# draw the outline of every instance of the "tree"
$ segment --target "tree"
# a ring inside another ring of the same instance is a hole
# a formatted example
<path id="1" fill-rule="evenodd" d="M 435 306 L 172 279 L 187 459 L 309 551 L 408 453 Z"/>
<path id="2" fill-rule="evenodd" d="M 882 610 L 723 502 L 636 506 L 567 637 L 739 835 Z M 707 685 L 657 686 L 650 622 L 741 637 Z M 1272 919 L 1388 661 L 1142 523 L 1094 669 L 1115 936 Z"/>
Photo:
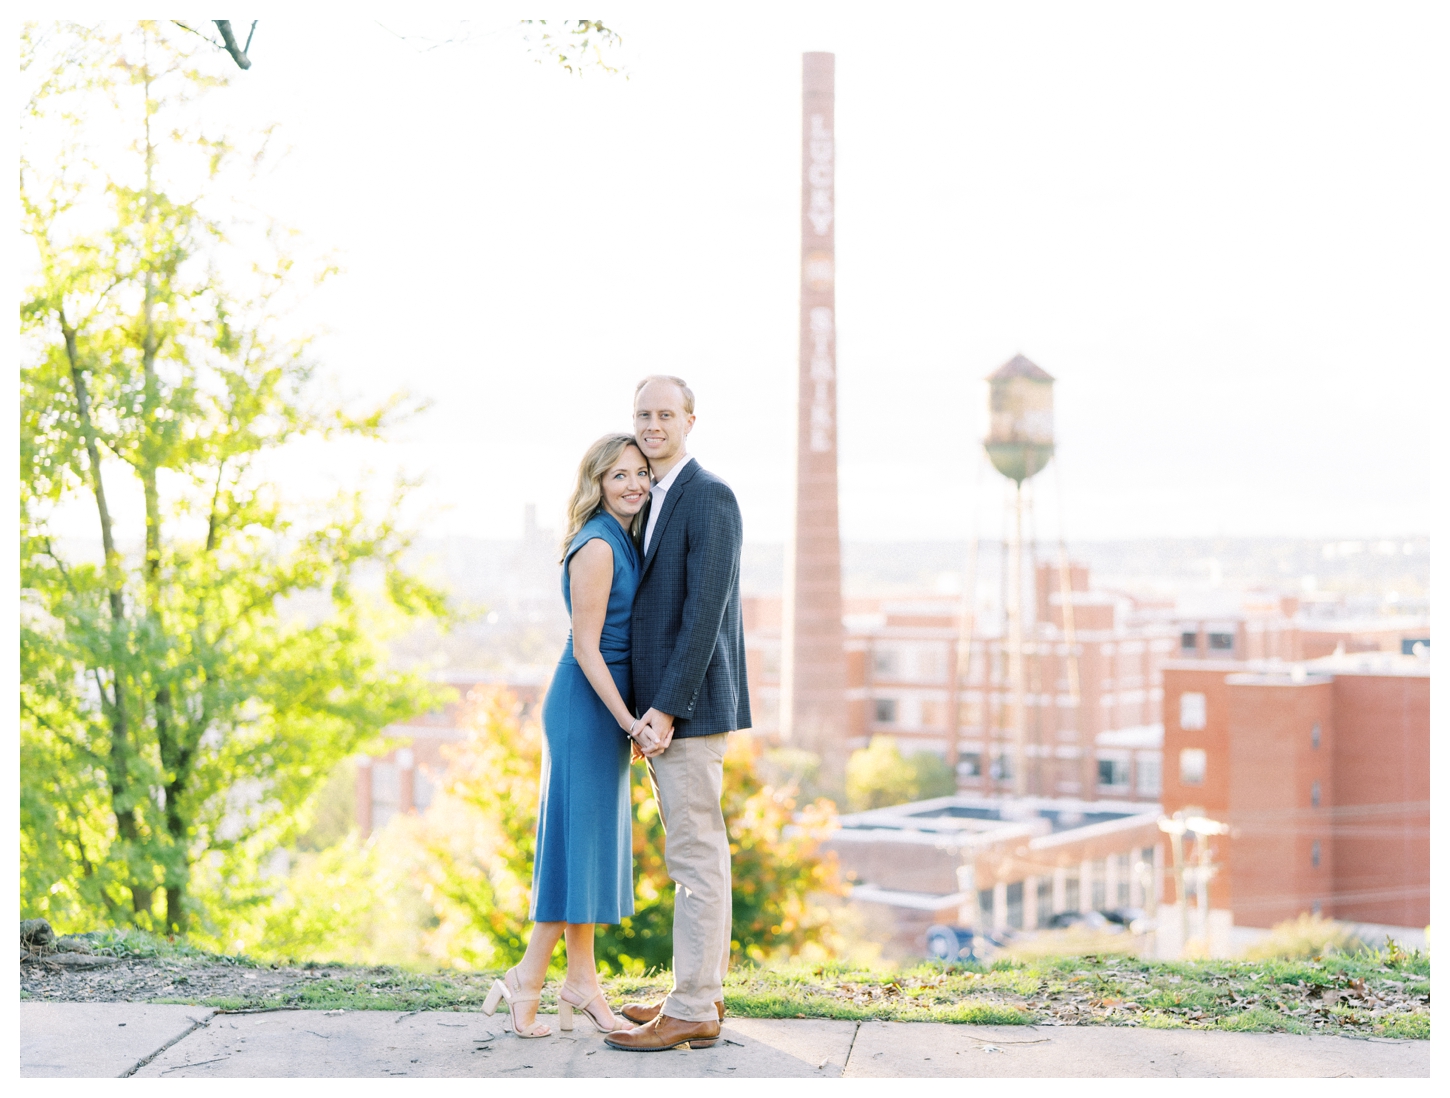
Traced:
<path id="1" fill-rule="evenodd" d="M 517 701 L 506 691 L 480 691 L 473 697 L 468 740 L 453 749 L 449 771 L 418 829 L 426 854 L 420 888 L 431 898 L 438 926 L 425 950 L 437 959 L 495 967 L 517 962 L 526 944 L 543 735 L 537 723 L 521 719 Z M 811 897 L 840 892 L 834 856 L 821 854 L 819 844 L 835 825 L 834 805 L 821 800 L 796 813 L 793 787 L 772 788 L 755 776 L 760 748 L 748 734 L 733 735 L 726 760 L 723 802 L 732 850 L 734 952 L 750 960 L 793 953 L 810 943 L 832 949 L 828 915 Z M 632 778 L 636 912 L 617 925 L 598 928 L 597 958 L 612 971 L 637 972 L 670 965 L 674 892 L 663 862 L 664 834 L 647 778 L 638 768 Z"/>
<path id="2" fill-rule="evenodd" d="M 950 795 L 956 792 L 956 781 L 948 765 L 932 752 L 915 752 L 910 758 L 903 757 L 892 736 L 874 735 L 868 747 L 852 753 L 847 762 L 846 784 L 847 796 L 852 809 L 858 811 L 904 803 L 926 798 Z"/>
<path id="3" fill-rule="evenodd" d="M 381 509 L 356 491 L 306 511 L 290 504 L 266 473 L 286 447 L 306 438 L 378 437 L 404 409 L 399 399 L 356 415 L 317 395 L 307 339 L 286 334 L 285 313 L 310 279 L 277 226 L 251 224 L 228 205 L 228 183 L 255 155 L 208 125 L 197 104 L 221 84 L 163 24 L 146 22 L 107 34 L 71 25 L 24 29 L 21 64 L 29 95 L 22 123 L 21 225 L 34 250 L 22 299 L 21 454 L 21 615 L 22 908 L 67 924 L 104 919 L 183 931 L 201 910 L 203 934 L 223 934 L 230 913 L 265 900 L 259 857 L 297 831 L 308 800 L 341 758 L 376 743 L 381 728 L 437 701 L 421 680 L 388 670 L 380 642 L 399 615 L 444 613 L 440 594 L 408 577 L 399 565 L 409 541 L 395 519 L 406 485 Z M 64 546 L 53 530 L 58 512 L 88 508 L 100 538 L 99 560 Z M 129 491 L 140 498 L 143 534 L 133 548 L 119 535 L 114 500 Z"/>
<path id="4" fill-rule="evenodd" d="M 424 852 L 421 886 L 432 905 L 440 929 L 428 951 L 454 961 L 484 967 L 512 964 L 522 957 L 527 939 L 543 739 L 538 722 L 523 720 L 517 698 L 508 690 L 477 688 L 469 696 L 463 722 L 469 729 L 466 741 L 446 750 L 450 765 L 416 833 Z"/>
<path id="5" fill-rule="evenodd" d="M 211 20 L 219 33 L 220 41 L 211 38 L 203 32 L 180 20 L 172 20 L 177 26 L 201 37 L 217 48 L 226 52 L 236 64 L 239 69 L 245 70 L 250 68 L 251 62 L 248 54 L 258 20 L 252 21 L 244 44 L 238 45 L 230 20 Z"/>
<path id="6" fill-rule="evenodd" d="M 571 19 L 553 21 L 525 19 L 517 21 L 529 40 L 529 47 L 538 61 L 551 60 L 570 73 L 581 74 L 587 67 L 597 67 L 610 74 L 620 71 L 605 61 L 603 50 L 622 45 L 622 37 L 599 20 Z M 240 70 L 251 68 L 249 52 L 258 21 L 252 20 L 244 43 L 239 44 L 230 20 L 211 20 L 219 37 L 213 38 L 209 33 L 180 20 L 172 20 L 176 26 L 208 42 L 215 48 L 228 54 Z M 425 49 L 467 41 L 472 35 L 465 20 L 462 33 L 430 44 Z M 415 36 L 397 35 L 406 40 Z"/>

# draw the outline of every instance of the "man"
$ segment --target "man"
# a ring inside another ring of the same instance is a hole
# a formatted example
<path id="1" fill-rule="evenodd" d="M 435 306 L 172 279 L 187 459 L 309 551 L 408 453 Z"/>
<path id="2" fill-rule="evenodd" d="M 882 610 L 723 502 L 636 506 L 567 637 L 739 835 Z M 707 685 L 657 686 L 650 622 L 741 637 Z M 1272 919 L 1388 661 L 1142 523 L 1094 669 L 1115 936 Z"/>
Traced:
<path id="1" fill-rule="evenodd" d="M 644 710 L 637 738 L 646 760 L 665 831 L 665 866 L 677 887 L 673 923 L 673 988 L 661 1004 L 630 1004 L 621 1011 L 636 1026 L 605 1035 L 615 1048 L 640 1051 L 711 1046 L 718 1040 L 723 1012 L 723 982 L 730 955 L 732 903 L 729 844 L 721 803 L 727 733 L 750 725 L 739 586 L 742 521 L 733 490 L 687 454 L 684 443 L 695 422 L 693 393 L 682 379 L 652 375 L 638 385 L 635 397 L 635 434 L 654 478 L 644 536 L 644 562 L 632 612 L 632 673 L 637 712 Z"/>

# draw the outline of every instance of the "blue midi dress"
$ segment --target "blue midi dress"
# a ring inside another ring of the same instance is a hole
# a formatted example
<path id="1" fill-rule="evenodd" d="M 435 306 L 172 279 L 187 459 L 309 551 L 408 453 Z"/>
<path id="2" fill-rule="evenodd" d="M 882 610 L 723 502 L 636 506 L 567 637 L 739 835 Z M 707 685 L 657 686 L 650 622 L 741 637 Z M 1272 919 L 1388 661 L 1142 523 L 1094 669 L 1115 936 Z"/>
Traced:
<path id="1" fill-rule="evenodd" d="M 544 701 L 543 724 L 545 737 L 530 917 L 537 922 L 614 923 L 634 913 L 629 740 L 585 676 L 574 656 L 571 632 Z M 614 571 L 599 648 L 626 704 L 633 708 L 630 665 L 631 608 L 642 565 L 639 552 L 623 527 L 611 516 L 602 512 L 589 519 L 571 543 L 563 564 L 562 587 L 565 604 L 572 616 L 569 565 L 575 553 L 589 541 L 601 537 L 613 549 Z"/>

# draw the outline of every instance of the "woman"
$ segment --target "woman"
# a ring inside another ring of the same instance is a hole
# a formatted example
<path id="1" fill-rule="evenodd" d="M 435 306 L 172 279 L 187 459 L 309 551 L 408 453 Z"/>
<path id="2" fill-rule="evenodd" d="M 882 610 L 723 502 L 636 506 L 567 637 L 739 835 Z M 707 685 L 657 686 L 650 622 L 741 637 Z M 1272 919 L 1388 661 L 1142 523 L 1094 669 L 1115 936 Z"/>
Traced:
<path id="1" fill-rule="evenodd" d="M 630 744 L 636 729 L 630 680 L 630 615 L 641 563 L 637 542 L 650 484 L 649 465 L 629 434 L 609 434 L 592 445 L 580 463 L 562 546 L 562 590 L 573 628 L 545 699 L 543 714 L 545 742 L 530 918 L 536 921 L 523 960 L 492 986 L 483 1011 L 492 1014 L 501 998 L 508 1002 L 512 1028 L 520 1037 L 544 1037 L 551 1031 L 534 1017 L 550 959 L 560 936 L 566 938 L 567 972 L 559 993 L 561 1029 L 572 1030 L 572 1012 L 580 1010 L 604 1033 L 630 1024 L 612 1014 L 599 987 L 593 952 L 595 923 L 615 923 L 634 912 L 629 784 Z"/>

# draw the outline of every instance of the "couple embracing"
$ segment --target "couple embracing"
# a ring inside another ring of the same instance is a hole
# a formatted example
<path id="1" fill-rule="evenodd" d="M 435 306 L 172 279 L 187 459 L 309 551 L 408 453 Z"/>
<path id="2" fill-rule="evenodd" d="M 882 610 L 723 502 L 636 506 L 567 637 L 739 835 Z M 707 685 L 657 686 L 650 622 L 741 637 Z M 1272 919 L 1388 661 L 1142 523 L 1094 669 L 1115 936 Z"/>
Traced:
<path id="1" fill-rule="evenodd" d="M 579 467 L 562 546 L 562 591 L 572 629 L 543 706 L 545 742 L 530 918 L 536 921 L 523 960 L 493 984 L 484 1011 L 507 1001 L 513 1031 L 522 1037 L 544 1037 L 551 1031 L 534 1017 L 551 955 L 561 935 L 566 941 L 567 971 L 558 993 L 561 1029 L 571 1029 L 574 1012 L 582 1013 L 615 1048 L 639 1051 L 714 1045 L 724 1016 L 723 986 L 731 945 L 730 851 L 721 802 L 726 733 L 750 726 L 739 590 L 742 521 L 733 491 L 686 453 L 686 439 L 695 422 L 693 393 L 681 378 L 655 375 L 637 385 L 633 434 L 607 434 L 590 447 Z M 676 886 L 673 929 L 673 987 L 661 1004 L 627 1004 L 617 1014 L 604 1002 L 592 950 L 596 923 L 615 923 L 634 912 L 630 795 L 630 757 L 645 760 L 665 832 L 665 865 Z"/>

